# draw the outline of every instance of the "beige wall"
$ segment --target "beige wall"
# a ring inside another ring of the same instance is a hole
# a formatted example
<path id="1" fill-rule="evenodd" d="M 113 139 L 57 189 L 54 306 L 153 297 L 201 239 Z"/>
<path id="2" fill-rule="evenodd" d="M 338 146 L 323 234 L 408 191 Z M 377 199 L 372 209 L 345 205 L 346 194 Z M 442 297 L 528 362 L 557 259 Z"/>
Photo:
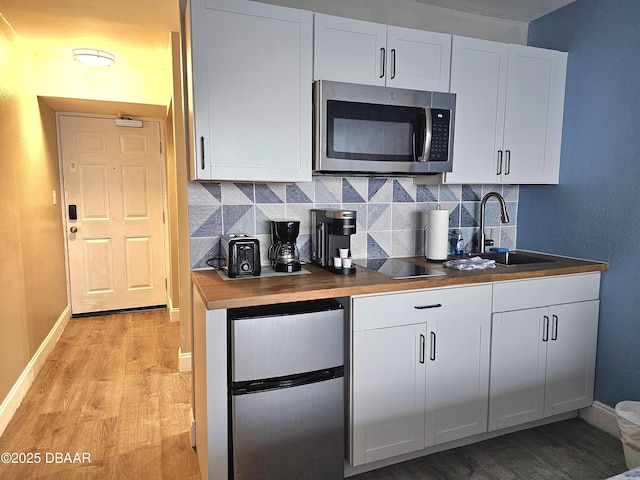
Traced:
<path id="1" fill-rule="evenodd" d="M 0 317 L 0 400 L 4 399 L 58 319 L 64 314 L 67 304 L 66 278 L 61 207 L 53 204 L 53 190 L 60 201 L 60 190 L 56 138 L 55 115 L 52 109 L 37 100 L 33 90 L 33 65 L 19 38 L 0 15 L 0 115 L 3 120 L 0 127 L 1 162 L 0 193 L 2 224 L 0 231 L 0 284 L 2 310 Z"/>

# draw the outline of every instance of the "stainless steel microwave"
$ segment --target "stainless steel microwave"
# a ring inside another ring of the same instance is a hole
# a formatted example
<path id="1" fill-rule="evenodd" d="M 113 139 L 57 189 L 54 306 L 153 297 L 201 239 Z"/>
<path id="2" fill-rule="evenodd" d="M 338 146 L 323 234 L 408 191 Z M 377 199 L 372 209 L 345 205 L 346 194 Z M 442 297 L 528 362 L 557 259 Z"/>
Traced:
<path id="1" fill-rule="evenodd" d="M 314 171 L 318 173 L 344 173 L 380 175 L 413 175 L 451 172 L 453 163 L 453 140 L 456 98 L 455 94 L 364 85 L 318 80 L 314 85 Z"/>

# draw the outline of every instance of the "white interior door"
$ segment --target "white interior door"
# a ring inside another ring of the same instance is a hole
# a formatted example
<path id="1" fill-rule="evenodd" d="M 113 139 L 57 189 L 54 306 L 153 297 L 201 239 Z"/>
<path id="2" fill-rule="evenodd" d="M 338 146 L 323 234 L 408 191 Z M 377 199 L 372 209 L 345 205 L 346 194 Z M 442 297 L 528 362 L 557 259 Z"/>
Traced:
<path id="1" fill-rule="evenodd" d="M 59 123 L 67 220 L 68 249 L 72 314 L 77 314 L 166 304 L 164 228 L 163 223 L 163 187 L 160 145 L 160 122 L 146 120 L 141 128 L 115 126 L 115 119 L 61 115 Z M 73 206 L 77 218 L 73 219 Z"/>

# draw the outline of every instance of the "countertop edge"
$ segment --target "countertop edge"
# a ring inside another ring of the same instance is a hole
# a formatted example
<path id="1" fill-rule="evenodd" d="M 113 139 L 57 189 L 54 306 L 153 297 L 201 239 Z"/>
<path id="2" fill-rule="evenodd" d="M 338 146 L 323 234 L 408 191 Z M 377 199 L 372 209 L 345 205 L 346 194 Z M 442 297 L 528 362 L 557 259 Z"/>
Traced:
<path id="1" fill-rule="evenodd" d="M 395 280 L 359 267 L 356 275 L 342 276 L 329 273 L 314 265 L 304 265 L 313 275 L 259 278 L 229 281 L 222 280 L 215 270 L 202 270 L 192 271 L 192 280 L 193 286 L 203 300 L 208 310 L 214 310 L 319 299 L 347 297 L 356 295 L 379 294 L 422 289 L 469 285 L 549 277 L 550 276 L 600 272 L 608 270 L 608 263 L 568 259 L 551 267 L 545 266 L 508 268 L 498 267 L 494 269 L 463 272 L 442 268 L 447 274 L 442 276 Z M 310 277 L 317 281 L 311 286 L 305 281 Z"/>

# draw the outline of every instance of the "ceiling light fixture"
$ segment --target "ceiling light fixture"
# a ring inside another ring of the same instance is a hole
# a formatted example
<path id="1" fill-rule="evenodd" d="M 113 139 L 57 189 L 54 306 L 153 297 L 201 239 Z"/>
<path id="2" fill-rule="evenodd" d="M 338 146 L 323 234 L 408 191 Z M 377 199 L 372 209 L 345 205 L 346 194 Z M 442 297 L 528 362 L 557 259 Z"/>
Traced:
<path id="1" fill-rule="evenodd" d="M 75 61 L 91 66 L 109 66 L 115 62 L 115 56 L 107 52 L 101 50 L 81 48 L 82 49 L 73 49 L 73 55 Z"/>

